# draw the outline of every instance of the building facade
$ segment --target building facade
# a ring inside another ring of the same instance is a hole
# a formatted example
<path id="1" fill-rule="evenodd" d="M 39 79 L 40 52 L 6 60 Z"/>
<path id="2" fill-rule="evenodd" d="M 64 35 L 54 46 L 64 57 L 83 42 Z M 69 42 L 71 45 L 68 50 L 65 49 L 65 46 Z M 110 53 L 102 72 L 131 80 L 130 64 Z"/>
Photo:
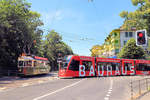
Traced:
<path id="1" fill-rule="evenodd" d="M 135 31 L 137 30 L 124 31 L 126 30 L 121 30 L 120 33 L 120 45 L 121 43 L 120 47 L 121 45 L 120 51 L 127 42 L 129 40 L 132 38 L 135 38 Z"/>
<path id="2" fill-rule="evenodd" d="M 105 41 L 103 45 L 102 44 L 103 50 L 101 50 L 98 56 L 101 57 L 105 57 L 116 58 L 118 53 L 120 52 L 123 47 L 127 42 L 129 39 L 134 38 L 135 38 L 135 31 L 137 30 L 133 29 L 128 31 L 126 30 L 116 29 L 112 31 L 105 40 Z"/>

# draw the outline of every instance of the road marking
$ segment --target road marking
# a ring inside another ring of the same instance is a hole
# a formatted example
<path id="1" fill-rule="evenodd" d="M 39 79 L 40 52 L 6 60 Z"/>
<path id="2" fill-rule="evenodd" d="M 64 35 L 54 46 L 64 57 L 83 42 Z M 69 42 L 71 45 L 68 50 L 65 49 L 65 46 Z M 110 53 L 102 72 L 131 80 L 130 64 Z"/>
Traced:
<path id="1" fill-rule="evenodd" d="M 110 86 L 108 91 L 104 99 L 105 100 L 109 100 L 109 98 L 112 92 L 113 82 L 112 78 L 110 81 Z"/>
<path id="2" fill-rule="evenodd" d="M 105 96 L 109 97 L 111 95 L 108 94 Z"/>
<path id="3" fill-rule="evenodd" d="M 32 100 L 39 100 L 43 98 L 56 93 L 64 90 L 70 87 L 72 87 L 76 85 L 82 81 L 85 80 L 84 78 L 83 80 L 81 80 L 70 85 L 59 89 L 57 90 L 46 94 L 35 98 Z"/>
<path id="4" fill-rule="evenodd" d="M 29 83 L 24 83 L 24 85 L 23 83 L 21 87 L 24 87 L 29 86 Z"/>
<path id="5" fill-rule="evenodd" d="M 111 89 L 107 91 L 111 92 L 113 90 Z"/>
<path id="6" fill-rule="evenodd" d="M 104 100 L 109 100 L 109 98 L 107 97 L 105 97 Z"/>
<path id="7" fill-rule="evenodd" d="M 107 93 L 110 94 L 112 92 L 110 91 Z"/>

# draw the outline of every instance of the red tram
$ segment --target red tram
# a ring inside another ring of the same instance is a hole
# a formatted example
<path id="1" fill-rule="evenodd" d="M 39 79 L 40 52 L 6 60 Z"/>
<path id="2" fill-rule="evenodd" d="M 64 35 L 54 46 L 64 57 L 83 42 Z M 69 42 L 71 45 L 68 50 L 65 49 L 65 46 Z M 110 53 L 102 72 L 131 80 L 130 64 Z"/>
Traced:
<path id="1" fill-rule="evenodd" d="M 60 65 L 59 72 L 59 77 L 62 78 L 79 77 L 96 76 L 112 76 L 129 75 L 150 75 L 150 61 L 148 60 L 139 60 L 127 59 L 123 59 L 105 58 L 96 57 L 80 56 L 76 56 L 70 55 L 65 57 Z"/>

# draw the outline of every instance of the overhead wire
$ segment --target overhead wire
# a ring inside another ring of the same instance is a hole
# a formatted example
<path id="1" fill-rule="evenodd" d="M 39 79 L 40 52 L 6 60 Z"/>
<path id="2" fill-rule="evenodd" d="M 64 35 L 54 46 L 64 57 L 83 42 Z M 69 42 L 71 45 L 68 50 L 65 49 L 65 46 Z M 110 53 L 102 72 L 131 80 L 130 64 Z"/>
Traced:
<path id="1" fill-rule="evenodd" d="M 64 40 L 64 37 L 66 41 L 67 40 L 72 43 L 76 43 L 79 44 L 80 42 L 84 42 L 89 43 L 87 42 L 92 43 L 90 42 L 97 39 L 90 38 L 85 36 L 83 36 L 70 32 L 66 32 L 56 29 L 58 30 L 53 29 L 60 34 L 60 36 L 61 34 Z M 51 26 L 55 25 L 54 24 L 55 18 L 56 20 L 56 16 L 57 15 L 53 16 L 51 23 L 50 27 Z M 96 7 L 93 1 L 94 0 L 88 0 L 88 2 L 91 2 L 95 8 L 96 10 L 97 11 Z M 60 5 L 60 2 L 58 3 L 59 5 L 58 7 L 57 5 L 56 12 L 59 10 L 60 6 L 61 4 L 62 6 L 62 2 Z M 44 29 L 45 31 L 50 32 L 50 30 L 46 29 Z M 97 16 L 99 17 L 98 13 L 96 12 Z M 51 29 L 52 31 L 52 28 Z"/>

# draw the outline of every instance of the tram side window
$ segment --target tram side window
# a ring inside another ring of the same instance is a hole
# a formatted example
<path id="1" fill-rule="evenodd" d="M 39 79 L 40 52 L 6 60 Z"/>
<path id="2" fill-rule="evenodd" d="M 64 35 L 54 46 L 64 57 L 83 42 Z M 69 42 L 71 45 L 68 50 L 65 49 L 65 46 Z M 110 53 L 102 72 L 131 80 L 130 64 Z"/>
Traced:
<path id="1" fill-rule="evenodd" d="M 32 66 L 32 61 L 28 61 L 28 66 Z"/>
<path id="2" fill-rule="evenodd" d="M 113 63 L 111 64 L 112 66 L 112 70 L 116 70 L 116 67 L 120 68 L 120 63 Z"/>
<path id="3" fill-rule="evenodd" d="M 85 67 L 85 71 L 90 71 L 91 65 L 92 67 L 92 62 L 90 61 L 83 61 L 82 63 Z"/>
<path id="4" fill-rule="evenodd" d="M 25 66 L 29 66 L 28 67 L 32 66 L 32 61 L 25 61 Z"/>
<path id="5" fill-rule="evenodd" d="M 141 71 L 150 71 L 150 64 L 138 64 L 136 68 L 136 70 Z"/>
<path id="6" fill-rule="evenodd" d="M 79 71 L 79 67 L 80 61 L 74 60 L 72 60 L 70 66 L 69 65 L 69 70 L 78 71 Z"/>
<path id="7" fill-rule="evenodd" d="M 147 64 L 146 69 L 146 71 L 150 71 L 150 64 Z"/>
<path id="8" fill-rule="evenodd" d="M 23 61 L 19 61 L 19 66 L 22 66 L 20 67 L 25 66 L 23 64 L 24 62 Z"/>
<path id="9" fill-rule="evenodd" d="M 28 65 L 28 61 L 24 61 L 24 66 L 27 66 Z"/>
<path id="10" fill-rule="evenodd" d="M 37 61 L 34 61 L 34 67 L 38 66 L 37 65 Z"/>
<path id="11" fill-rule="evenodd" d="M 126 66 L 127 67 L 127 71 L 130 71 L 130 67 L 133 65 L 130 63 L 124 63 L 124 71 Z"/>
<path id="12" fill-rule="evenodd" d="M 99 69 L 100 71 L 105 70 L 106 72 L 107 68 L 106 66 L 107 66 L 106 62 L 98 62 L 98 66 L 101 68 Z M 103 65 L 103 69 L 102 67 Z"/>
<path id="13" fill-rule="evenodd" d="M 98 65 L 99 66 L 103 66 L 103 70 L 106 71 L 107 71 L 107 68 L 108 64 L 110 66 L 112 67 L 112 71 L 113 70 L 116 70 L 116 66 L 118 66 L 120 69 L 120 64 L 119 63 L 115 63 L 111 62 L 112 63 L 108 62 L 99 62 Z M 108 70 L 111 70 L 111 68 L 109 67 L 108 66 Z M 102 67 L 100 67 L 99 71 L 100 70 L 102 70 Z"/>

